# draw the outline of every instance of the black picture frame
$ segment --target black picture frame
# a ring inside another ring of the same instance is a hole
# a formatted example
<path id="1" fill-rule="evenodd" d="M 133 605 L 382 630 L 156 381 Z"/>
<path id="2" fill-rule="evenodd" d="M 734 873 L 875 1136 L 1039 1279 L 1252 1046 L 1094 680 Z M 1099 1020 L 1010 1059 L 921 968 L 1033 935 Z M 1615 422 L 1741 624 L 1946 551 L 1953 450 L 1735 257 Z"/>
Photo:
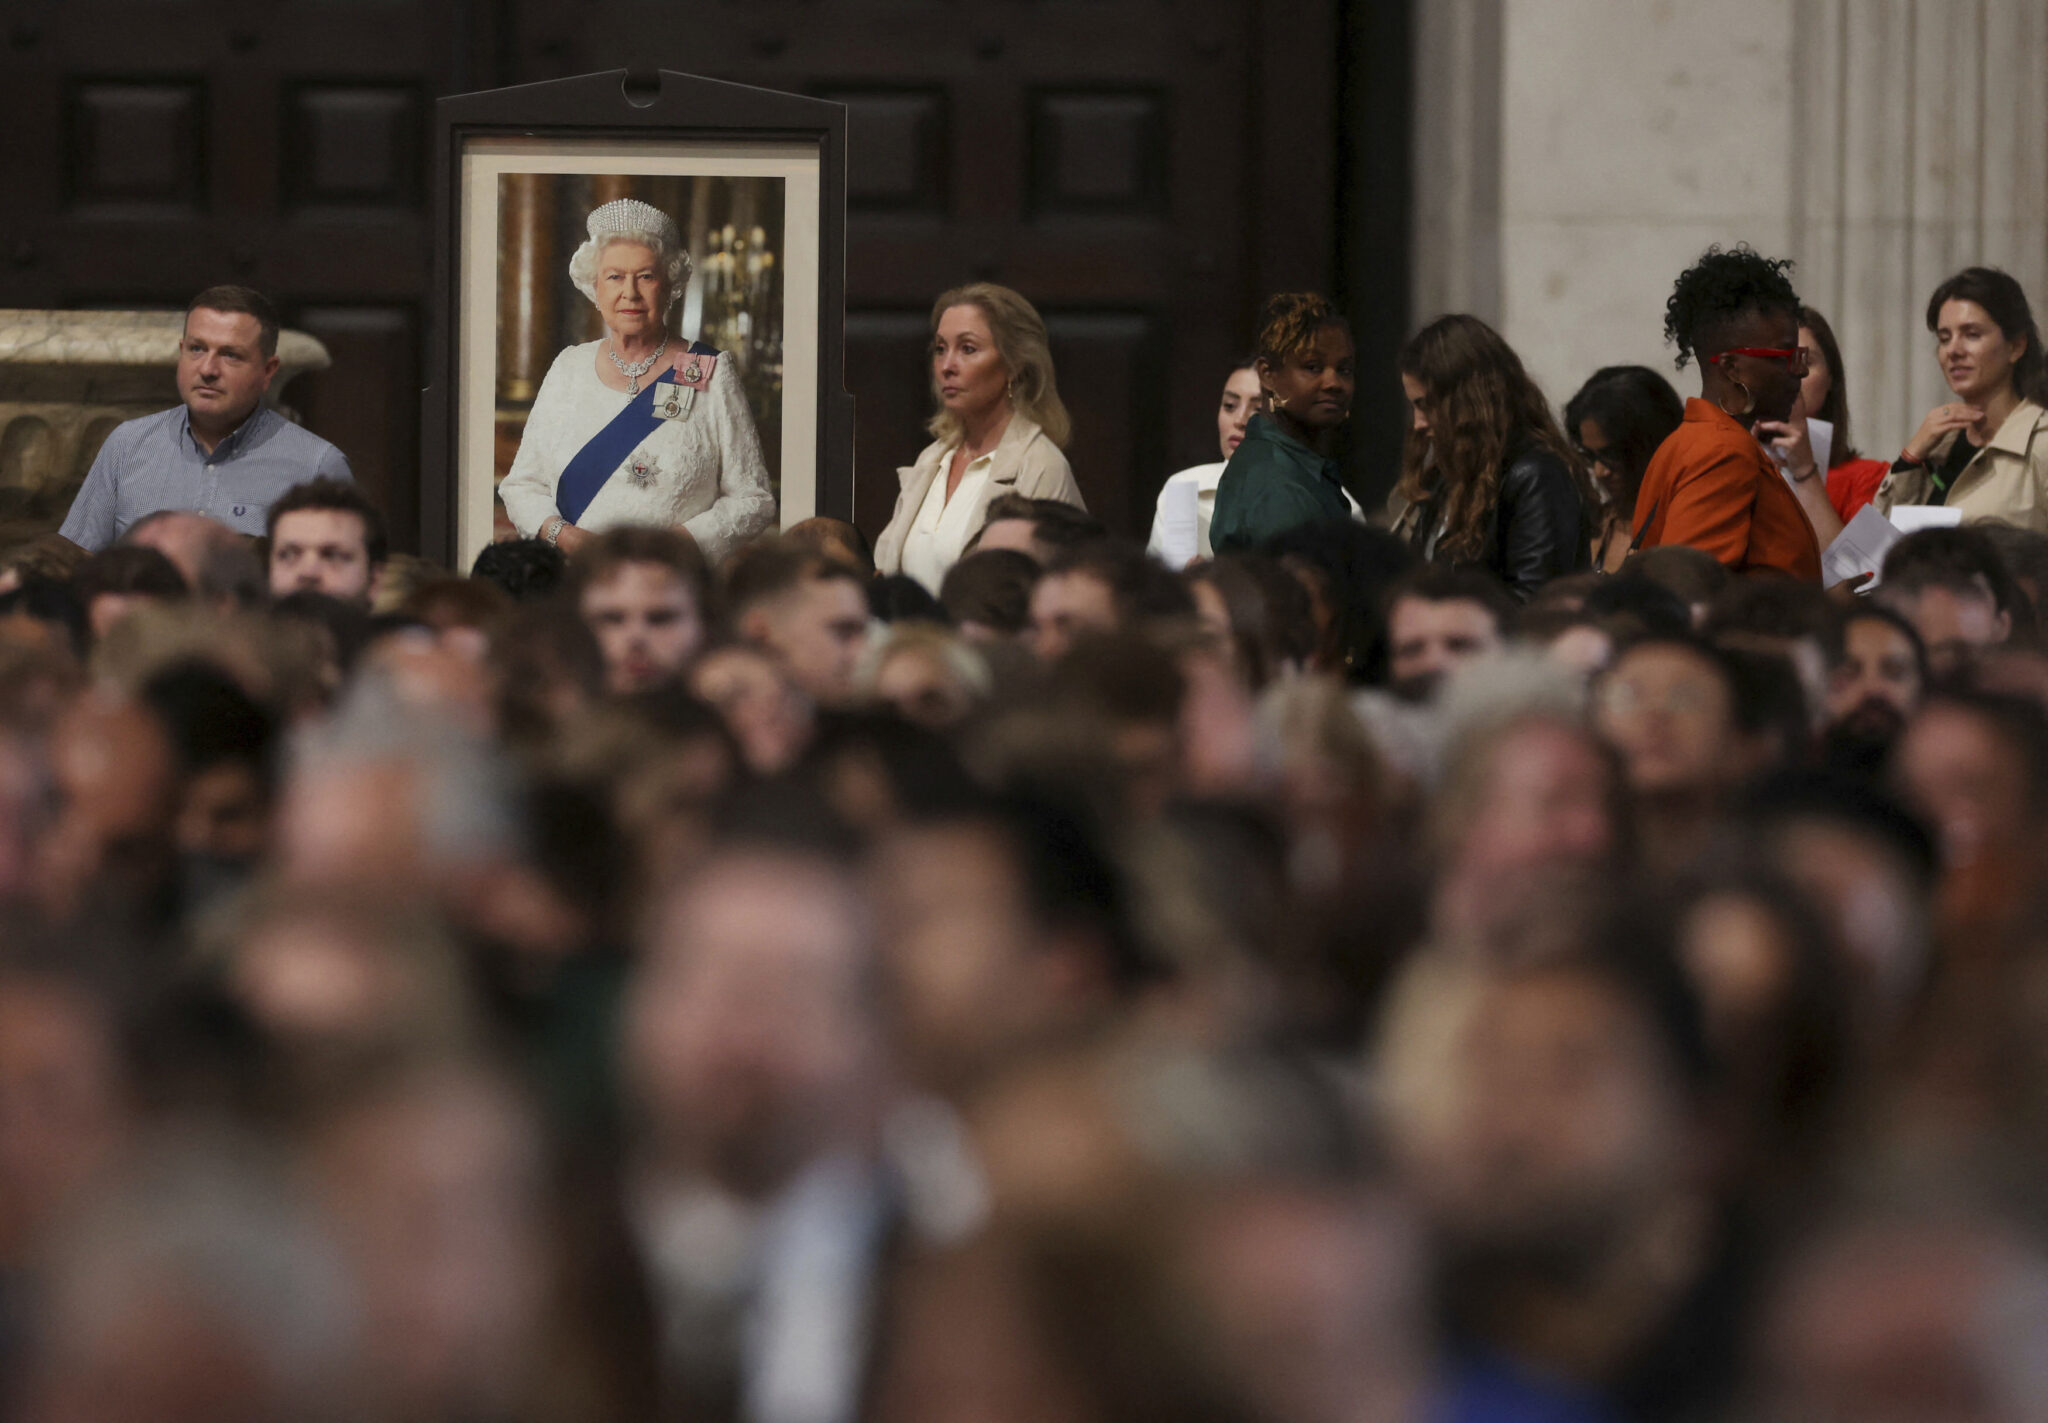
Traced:
<path id="1" fill-rule="evenodd" d="M 430 338 L 423 398 L 419 525 L 421 553 L 456 567 L 465 553 L 459 546 L 465 453 L 460 411 L 465 269 L 463 181 L 465 155 L 478 139 L 602 141 L 624 144 L 689 141 L 814 144 L 818 152 L 815 513 L 850 520 L 853 513 L 853 402 L 844 385 L 847 109 L 840 103 L 669 71 L 613 71 L 446 97 L 436 100 L 433 135 L 434 211 Z"/>

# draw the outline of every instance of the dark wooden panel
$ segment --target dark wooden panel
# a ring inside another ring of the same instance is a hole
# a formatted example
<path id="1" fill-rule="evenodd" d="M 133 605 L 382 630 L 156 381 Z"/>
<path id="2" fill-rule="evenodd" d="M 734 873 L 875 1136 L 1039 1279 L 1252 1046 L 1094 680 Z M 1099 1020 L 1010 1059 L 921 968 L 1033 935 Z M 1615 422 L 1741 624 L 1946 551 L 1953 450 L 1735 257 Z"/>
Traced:
<path id="1" fill-rule="evenodd" d="M 812 91 L 818 96 L 848 106 L 849 208 L 854 211 L 943 213 L 947 206 L 948 105 L 943 89 L 901 89 L 822 85 Z"/>
<path id="2" fill-rule="evenodd" d="M 1150 509 L 1163 475 L 1164 458 L 1159 359 L 1163 342 L 1158 320 L 1152 313 L 1049 311 L 1045 314 L 1059 388 L 1073 418 L 1073 434 L 1066 452 L 1088 506 L 1114 532 L 1138 538 L 1149 528 Z"/>
<path id="3" fill-rule="evenodd" d="M 394 547 L 413 548 L 417 537 L 418 404 L 402 395 L 419 390 L 420 335 L 417 310 L 410 306 L 306 306 L 287 314 L 293 324 L 322 340 L 334 360 L 331 369 L 303 376 L 285 394 L 308 428 L 337 445 L 349 459 L 356 480 L 388 516 Z"/>
<path id="4" fill-rule="evenodd" d="M 896 468 L 910 464 L 930 438 L 923 428 L 933 409 L 928 372 L 929 313 L 924 311 L 848 310 L 845 329 L 847 386 L 855 401 L 855 522 L 872 538 L 880 534 L 892 514 L 899 484 Z"/>
<path id="5" fill-rule="evenodd" d="M 418 90 L 411 85 L 306 83 L 290 85 L 285 99 L 286 165 L 282 186 L 289 204 L 302 208 L 410 208 L 419 204 L 423 108 Z"/>
<path id="6" fill-rule="evenodd" d="M 206 87 L 198 80 L 93 79 L 72 84 L 67 105 L 69 196 L 75 208 L 126 209 L 141 217 L 197 212 L 205 203 L 205 158 L 203 138 Z"/>
<path id="7" fill-rule="evenodd" d="M 1161 96 L 1155 93 L 1039 91 L 1030 96 L 1030 208 L 1034 214 L 1057 213 L 1113 214 L 1146 217 L 1162 215 L 1166 206 L 1166 127 Z"/>

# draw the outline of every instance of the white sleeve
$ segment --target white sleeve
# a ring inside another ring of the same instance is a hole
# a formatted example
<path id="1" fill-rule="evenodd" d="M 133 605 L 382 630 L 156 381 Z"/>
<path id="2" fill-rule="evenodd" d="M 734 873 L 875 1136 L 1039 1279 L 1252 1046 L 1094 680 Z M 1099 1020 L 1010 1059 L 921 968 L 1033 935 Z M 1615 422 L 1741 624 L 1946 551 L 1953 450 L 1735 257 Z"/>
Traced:
<path id="1" fill-rule="evenodd" d="M 543 381 L 531 408 L 515 459 L 497 490 L 509 517 L 522 536 L 534 537 L 545 522 L 557 514 L 556 491 L 562 470 L 544 449 L 545 439 L 543 433 L 561 420 L 561 407 L 566 403 L 565 382 L 556 377 L 563 364 L 559 355 Z"/>
<path id="2" fill-rule="evenodd" d="M 721 356 L 706 393 L 720 452 L 719 492 L 712 506 L 682 525 L 693 536 L 708 562 L 717 564 L 747 541 L 774 527 L 778 510 L 755 428 L 736 369 L 728 356 Z"/>

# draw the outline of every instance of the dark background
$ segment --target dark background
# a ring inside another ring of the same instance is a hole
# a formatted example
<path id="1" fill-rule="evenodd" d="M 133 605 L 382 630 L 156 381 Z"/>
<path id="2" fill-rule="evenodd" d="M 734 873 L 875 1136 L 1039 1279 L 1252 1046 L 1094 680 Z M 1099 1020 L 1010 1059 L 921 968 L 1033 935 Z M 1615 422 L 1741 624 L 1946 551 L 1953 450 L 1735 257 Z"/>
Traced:
<path id="1" fill-rule="evenodd" d="M 1408 325 L 1409 0 L 343 0 L 0 0 L 0 306 L 176 306 L 217 280 L 253 283 L 330 348 L 335 365 L 289 388 L 308 425 L 339 445 L 393 518 L 396 547 L 416 542 L 420 399 L 430 277 L 428 144 L 434 96 L 615 68 L 667 68 L 834 99 L 849 105 L 846 375 L 857 404 L 856 517 L 872 537 L 886 521 L 930 409 L 923 355 L 931 299 L 954 283 L 991 278 L 1022 290 L 1047 316 L 1061 390 L 1076 419 L 1069 455 L 1091 507 L 1121 531 L 1142 536 L 1164 475 L 1215 456 L 1213 410 L 1223 377 L 1269 291 L 1330 290 L 1351 314 L 1360 347 L 1360 389 L 1346 471 L 1363 498 L 1383 492 L 1399 455 L 1401 403 L 1392 357 Z"/>

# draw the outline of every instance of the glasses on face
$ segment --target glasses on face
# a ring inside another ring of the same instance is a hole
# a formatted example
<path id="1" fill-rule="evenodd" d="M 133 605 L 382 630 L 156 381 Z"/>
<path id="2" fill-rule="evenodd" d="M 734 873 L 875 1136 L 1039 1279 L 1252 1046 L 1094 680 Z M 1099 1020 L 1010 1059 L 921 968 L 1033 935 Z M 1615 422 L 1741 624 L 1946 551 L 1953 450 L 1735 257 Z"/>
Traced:
<path id="1" fill-rule="evenodd" d="M 1810 362 L 1810 353 L 1805 347 L 1779 348 L 1737 347 L 1728 350 L 1713 358 L 1718 363 L 1724 363 L 1730 356 L 1744 356 L 1761 360 L 1783 361 L 1793 373 L 1802 375 L 1806 373 Z"/>
<path id="2" fill-rule="evenodd" d="M 1589 467 L 1597 466 L 1615 474 L 1621 473 L 1621 468 L 1618 453 L 1612 446 L 1597 450 L 1581 445 L 1576 447 L 1576 452 Z"/>

